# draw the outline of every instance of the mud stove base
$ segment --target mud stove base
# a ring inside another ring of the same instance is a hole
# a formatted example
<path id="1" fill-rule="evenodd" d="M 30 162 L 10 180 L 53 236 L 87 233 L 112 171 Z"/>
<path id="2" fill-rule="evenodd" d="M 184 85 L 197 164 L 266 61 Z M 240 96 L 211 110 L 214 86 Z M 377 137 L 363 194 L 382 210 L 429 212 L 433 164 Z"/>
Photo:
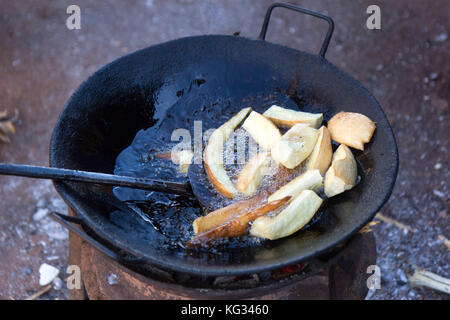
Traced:
<path id="1" fill-rule="evenodd" d="M 176 281 L 167 281 L 162 277 L 152 277 L 144 275 L 118 263 L 98 250 L 90 244 L 71 232 L 69 238 L 69 264 L 81 266 L 82 289 L 71 291 L 71 299 L 90 299 L 94 300 L 115 299 L 289 299 L 297 300 L 304 299 L 364 299 L 368 292 L 367 281 L 370 275 L 367 271 L 368 266 L 376 264 L 376 250 L 375 239 L 372 232 L 357 234 L 344 244 L 329 253 L 311 261 L 279 269 L 268 273 L 269 279 L 256 274 L 243 277 L 217 277 L 212 282 L 214 286 L 205 288 L 202 281 L 188 285 L 182 285 Z"/>

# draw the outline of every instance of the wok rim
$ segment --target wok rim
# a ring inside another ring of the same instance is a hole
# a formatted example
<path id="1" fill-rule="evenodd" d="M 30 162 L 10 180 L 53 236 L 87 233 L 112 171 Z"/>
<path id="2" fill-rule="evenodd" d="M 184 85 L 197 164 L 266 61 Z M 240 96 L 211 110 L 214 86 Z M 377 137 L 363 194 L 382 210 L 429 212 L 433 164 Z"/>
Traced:
<path id="1" fill-rule="evenodd" d="M 281 50 L 290 50 L 298 54 L 304 54 L 322 60 L 326 66 L 332 68 L 342 76 L 364 91 L 368 98 L 372 99 L 386 121 L 386 128 L 392 137 L 393 149 L 389 151 L 392 155 L 392 173 L 389 177 L 390 181 L 383 196 L 373 211 L 360 223 L 354 226 L 345 236 L 314 249 L 311 253 L 284 259 L 282 262 L 260 262 L 256 264 L 250 263 L 236 266 L 200 265 L 193 266 L 188 264 L 180 264 L 172 259 L 146 255 L 145 262 L 153 266 L 166 270 L 199 276 L 207 276 L 211 277 L 241 275 L 259 273 L 277 269 L 312 259 L 332 249 L 353 236 L 364 226 L 373 219 L 376 214 L 388 200 L 393 192 L 399 169 L 399 160 L 398 147 L 392 127 L 381 106 L 374 96 L 357 80 L 349 74 L 318 55 L 262 40 L 228 35 L 202 35 L 196 36 L 184 37 L 150 46 L 117 58 L 100 68 L 78 86 L 65 105 L 59 116 L 51 137 L 49 158 L 50 166 L 55 166 L 55 145 L 56 135 L 61 124 L 66 110 L 78 93 L 82 91 L 92 77 L 114 64 L 125 58 L 129 58 L 136 54 L 151 48 L 161 47 L 175 42 L 193 40 L 203 38 L 232 38 L 249 41 L 262 42 L 277 47 Z M 140 256 L 133 248 L 127 247 L 123 240 L 118 245 L 118 239 L 99 228 L 95 220 L 80 207 L 64 182 L 53 181 L 54 187 L 58 193 L 83 222 L 86 227 L 106 243 L 136 256 Z"/>

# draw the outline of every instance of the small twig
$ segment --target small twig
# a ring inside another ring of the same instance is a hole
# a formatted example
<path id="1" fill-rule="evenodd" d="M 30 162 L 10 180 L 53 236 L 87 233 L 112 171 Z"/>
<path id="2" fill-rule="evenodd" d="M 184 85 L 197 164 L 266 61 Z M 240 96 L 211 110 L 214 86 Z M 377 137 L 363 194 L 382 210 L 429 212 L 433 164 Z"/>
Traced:
<path id="1" fill-rule="evenodd" d="M 387 223 L 392 224 L 397 227 L 403 229 L 413 232 L 416 232 L 416 230 L 394 219 L 386 216 L 379 212 L 380 213 L 377 213 L 375 217 Z"/>
<path id="2" fill-rule="evenodd" d="M 445 278 L 430 272 L 424 270 L 416 269 L 413 276 L 409 277 L 409 281 L 412 287 L 422 286 L 437 290 L 445 293 L 450 294 L 450 279 Z"/>
<path id="3" fill-rule="evenodd" d="M 153 156 L 157 159 L 161 159 L 170 160 L 172 159 L 172 152 L 166 152 L 162 153 L 157 153 Z"/>
<path id="4" fill-rule="evenodd" d="M 362 234 L 370 232 L 374 231 L 372 229 L 372 227 L 376 225 L 381 221 L 371 221 L 362 228 L 360 229 L 358 233 Z"/>
<path id="5" fill-rule="evenodd" d="M 34 300 L 38 299 L 38 298 L 52 289 L 52 284 L 50 284 L 44 287 L 34 294 L 25 299 L 26 300 Z"/>
<path id="6" fill-rule="evenodd" d="M 17 131 L 13 123 L 15 120 L 10 119 L 9 120 L 7 111 L 0 111 L 0 141 L 6 143 L 10 143 L 10 140 L 8 136 L 9 134 L 13 134 Z M 14 117 L 17 117 L 17 111 Z"/>
<path id="7" fill-rule="evenodd" d="M 0 111 L 0 121 L 8 121 L 13 123 L 17 122 L 17 121 L 19 117 L 19 113 L 18 109 L 15 109 L 14 111 L 14 115 L 12 116 L 8 116 L 8 111 L 6 110 Z"/>

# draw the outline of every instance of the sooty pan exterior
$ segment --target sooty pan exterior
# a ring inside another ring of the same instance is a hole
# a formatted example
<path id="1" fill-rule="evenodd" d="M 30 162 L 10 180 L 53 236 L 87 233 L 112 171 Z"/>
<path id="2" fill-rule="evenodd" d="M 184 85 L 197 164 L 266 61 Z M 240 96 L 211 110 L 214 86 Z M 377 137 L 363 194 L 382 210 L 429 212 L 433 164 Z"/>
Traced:
<path id="1" fill-rule="evenodd" d="M 202 83 L 194 93 L 225 119 L 239 109 L 239 103 L 243 98 L 273 92 L 284 92 L 314 110 L 325 112 L 326 119 L 341 110 L 364 113 L 378 125 L 373 138 L 364 153 L 353 151 L 360 165 L 361 181 L 356 188 L 330 200 L 323 217 L 310 228 L 287 238 L 242 250 L 189 254 L 184 250 L 166 247 L 164 237 L 134 215 L 122 213 L 122 219 L 113 221 L 111 212 L 117 209 L 110 202 L 111 195 L 93 186 L 74 183 L 55 182 L 56 189 L 85 223 L 89 230 L 104 242 L 129 254 L 143 258 L 143 264 L 180 272 L 209 276 L 256 273 L 277 268 L 311 258 L 341 243 L 372 219 L 391 194 L 398 170 L 398 153 L 392 130 L 381 108 L 373 96 L 354 79 L 321 57 L 263 41 L 231 36 L 218 36 L 214 35 L 185 38 L 144 49 L 116 60 L 98 71 L 79 87 L 67 103 L 59 119 L 52 138 L 50 156 L 51 165 L 57 167 L 112 173 L 117 155 L 131 143 L 137 132 L 173 116 L 177 111 L 170 108 L 178 101 L 181 92 L 188 92 L 193 83 Z M 198 118 L 207 121 L 207 112 L 199 105 Z M 211 101 L 228 101 L 213 105 Z M 183 107 L 179 104 L 180 115 Z"/>

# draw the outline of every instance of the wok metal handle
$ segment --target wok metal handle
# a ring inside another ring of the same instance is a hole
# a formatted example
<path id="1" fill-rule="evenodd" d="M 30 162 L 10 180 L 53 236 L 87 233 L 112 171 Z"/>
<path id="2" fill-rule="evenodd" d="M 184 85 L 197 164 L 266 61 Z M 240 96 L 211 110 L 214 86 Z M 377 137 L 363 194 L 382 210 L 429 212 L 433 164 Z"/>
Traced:
<path id="1" fill-rule="evenodd" d="M 274 3 L 268 8 L 259 37 L 260 40 L 265 40 L 266 35 L 271 16 L 273 9 L 279 7 L 288 9 L 319 18 L 328 22 L 328 30 L 325 38 L 322 45 L 319 55 L 324 58 L 334 30 L 334 21 L 329 17 L 325 15 L 312 11 L 296 6 L 284 3 Z"/>
<path id="2" fill-rule="evenodd" d="M 99 242 L 79 229 L 74 227 L 71 223 L 75 223 L 83 227 L 84 223 L 81 218 L 67 216 L 56 212 L 52 212 L 51 215 L 52 218 L 66 228 L 76 234 L 84 240 L 89 243 L 110 258 L 120 263 L 127 264 L 139 264 L 143 262 L 143 258 L 132 257 L 134 258 L 121 256 L 117 254 L 108 248 L 103 245 Z"/>

